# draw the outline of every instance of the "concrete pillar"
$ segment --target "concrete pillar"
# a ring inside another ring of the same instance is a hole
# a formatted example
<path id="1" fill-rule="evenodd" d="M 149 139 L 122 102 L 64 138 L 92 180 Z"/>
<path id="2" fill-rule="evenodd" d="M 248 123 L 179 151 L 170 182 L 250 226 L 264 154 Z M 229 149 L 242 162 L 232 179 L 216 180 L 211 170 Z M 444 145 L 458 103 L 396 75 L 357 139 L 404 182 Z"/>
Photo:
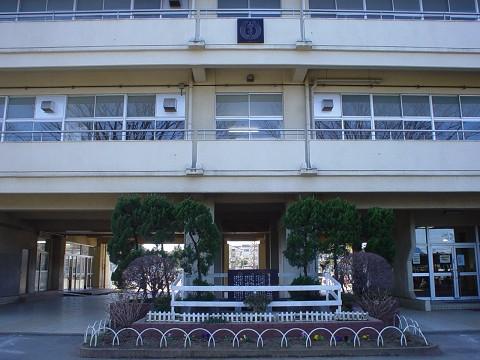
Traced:
<path id="1" fill-rule="evenodd" d="M 49 240 L 50 244 L 49 251 L 50 263 L 49 280 L 49 290 L 64 290 L 64 266 L 65 252 L 66 240 L 64 236 L 52 236 Z"/>
<path id="2" fill-rule="evenodd" d="M 399 297 L 409 299 L 414 299 L 415 297 L 413 291 L 412 270 L 410 261 L 415 245 L 415 228 L 409 211 L 395 211 L 395 230 L 394 234 L 395 240 L 395 256 L 393 265 L 394 271 L 394 294 Z"/>

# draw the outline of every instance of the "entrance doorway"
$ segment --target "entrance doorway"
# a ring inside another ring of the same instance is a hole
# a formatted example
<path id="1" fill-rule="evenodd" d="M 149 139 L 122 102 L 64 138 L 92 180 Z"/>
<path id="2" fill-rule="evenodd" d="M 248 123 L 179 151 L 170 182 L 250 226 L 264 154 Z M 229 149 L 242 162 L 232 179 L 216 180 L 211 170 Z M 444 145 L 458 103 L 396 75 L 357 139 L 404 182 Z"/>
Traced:
<path id="1" fill-rule="evenodd" d="M 435 292 L 435 298 L 442 299 L 457 299 L 474 298 L 478 297 L 477 265 L 478 261 L 474 245 L 432 245 L 433 280 L 432 288 Z"/>
<path id="2" fill-rule="evenodd" d="M 413 289 L 417 298 L 437 300 L 458 300 L 479 299 L 479 289 L 480 285 L 479 278 L 479 255 L 480 251 L 479 234 L 479 228 L 474 226 L 432 227 L 416 227 L 416 244 L 412 259 Z"/>
<path id="3" fill-rule="evenodd" d="M 83 290 L 92 288 L 93 268 L 93 254 L 94 248 L 89 246 L 67 242 L 66 247 L 64 265 L 64 290 L 73 291 Z"/>
<path id="4" fill-rule="evenodd" d="M 223 268 L 225 273 L 231 270 L 254 270 L 267 269 L 267 255 L 268 249 L 266 238 L 266 234 L 262 233 L 247 233 L 243 234 L 239 233 L 224 233 L 224 264 Z"/>

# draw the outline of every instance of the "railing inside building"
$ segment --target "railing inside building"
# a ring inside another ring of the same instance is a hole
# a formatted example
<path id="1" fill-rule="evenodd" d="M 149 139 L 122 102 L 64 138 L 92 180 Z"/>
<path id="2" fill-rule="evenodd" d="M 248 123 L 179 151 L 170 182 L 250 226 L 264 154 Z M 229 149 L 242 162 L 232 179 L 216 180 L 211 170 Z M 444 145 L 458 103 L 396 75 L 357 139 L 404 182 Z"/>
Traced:
<path id="1" fill-rule="evenodd" d="M 249 17 L 272 18 L 278 17 L 287 18 L 294 18 L 303 20 L 307 18 L 318 19 L 366 19 L 405 20 L 480 20 L 480 13 L 476 4 L 472 3 L 474 5 L 471 10 L 465 11 L 446 10 L 442 11 L 400 10 L 336 9 L 247 9 L 243 8 L 233 9 L 129 9 L 107 10 L 68 10 L 46 11 L 0 11 L 0 21 L 44 21 L 87 20 L 143 19 L 208 18 L 242 18 Z"/>
<path id="2" fill-rule="evenodd" d="M 250 129 L 210 129 L 188 130 L 179 129 L 169 130 L 110 130 L 86 130 L 64 131 L 60 130 L 30 131 L 5 131 L 0 135 L 1 142 L 64 142 L 99 141 L 170 141 L 175 140 L 186 141 L 233 140 L 238 141 L 247 140 L 275 140 L 279 141 L 312 140 L 332 141 L 353 140 L 398 141 L 406 141 L 410 140 L 425 141 L 480 141 L 480 127 L 475 130 L 460 130 L 456 129 L 448 130 L 402 129 L 389 130 L 381 129 Z"/>

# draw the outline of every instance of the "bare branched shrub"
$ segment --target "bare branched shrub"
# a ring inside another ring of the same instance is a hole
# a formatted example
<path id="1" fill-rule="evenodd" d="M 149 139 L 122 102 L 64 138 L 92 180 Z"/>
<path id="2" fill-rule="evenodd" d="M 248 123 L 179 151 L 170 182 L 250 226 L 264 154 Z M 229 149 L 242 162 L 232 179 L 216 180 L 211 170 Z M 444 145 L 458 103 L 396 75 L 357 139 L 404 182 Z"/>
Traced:
<path id="1" fill-rule="evenodd" d="M 156 255 L 148 255 L 140 257 L 132 261 L 123 273 L 123 279 L 127 288 L 131 289 L 143 294 L 145 300 L 150 297 L 154 299 L 159 295 L 170 296 L 170 286 L 177 276 L 177 269 L 176 262 L 172 257 L 165 253 Z"/>
<path id="2" fill-rule="evenodd" d="M 383 258 L 377 254 L 362 252 L 359 252 L 343 257 L 339 264 L 339 280 L 342 284 L 344 291 L 349 292 L 353 292 L 353 301 L 360 306 L 372 316 L 381 320 L 387 324 L 391 324 L 399 305 L 397 300 L 391 294 L 393 287 L 393 270 L 390 264 Z"/>
<path id="3" fill-rule="evenodd" d="M 361 306 L 363 310 L 369 313 L 369 315 L 383 321 L 387 325 L 393 324 L 395 313 L 397 312 L 399 305 L 398 300 L 385 291 L 373 291 L 371 292 L 367 292 L 363 294 L 357 299 L 357 303 Z"/>
<path id="4" fill-rule="evenodd" d="M 126 292 L 121 292 L 116 294 L 114 301 L 109 304 L 108 307 L 109 317 L 111 321 L 111 325 L 113 329 L 118 329 L 131 326 L 134 322 L 142 318 L 145 314 L 145 309 L 144 304 L 142 298 L 134 294 Z"/>
<path id="5" fill-rule="evenodd" d="M 382 257 L 376 254 L 364 252 L 353 253 L 352 266 L 352 278 L 353 292 L 360 297 L 363 293 L 391 292 L 393 285 L 393 270 L 390 264 Z"/>

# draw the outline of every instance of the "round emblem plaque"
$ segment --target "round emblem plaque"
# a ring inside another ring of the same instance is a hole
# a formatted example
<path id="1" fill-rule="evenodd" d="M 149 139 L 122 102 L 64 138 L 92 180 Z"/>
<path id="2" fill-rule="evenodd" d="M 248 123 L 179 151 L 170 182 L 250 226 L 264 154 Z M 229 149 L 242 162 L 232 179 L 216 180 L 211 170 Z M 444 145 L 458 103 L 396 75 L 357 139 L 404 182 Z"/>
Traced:
<path id="1" fill-rule="evenodd" d="M 258 21 L 253 20 L 250 20 L 243 22 L 240 26 L 239 30 L 241 37 L 245 39 L 245 40 L 252 41 L 256 40 L 260 38 L 262 34 L 262 28 Z"/>

